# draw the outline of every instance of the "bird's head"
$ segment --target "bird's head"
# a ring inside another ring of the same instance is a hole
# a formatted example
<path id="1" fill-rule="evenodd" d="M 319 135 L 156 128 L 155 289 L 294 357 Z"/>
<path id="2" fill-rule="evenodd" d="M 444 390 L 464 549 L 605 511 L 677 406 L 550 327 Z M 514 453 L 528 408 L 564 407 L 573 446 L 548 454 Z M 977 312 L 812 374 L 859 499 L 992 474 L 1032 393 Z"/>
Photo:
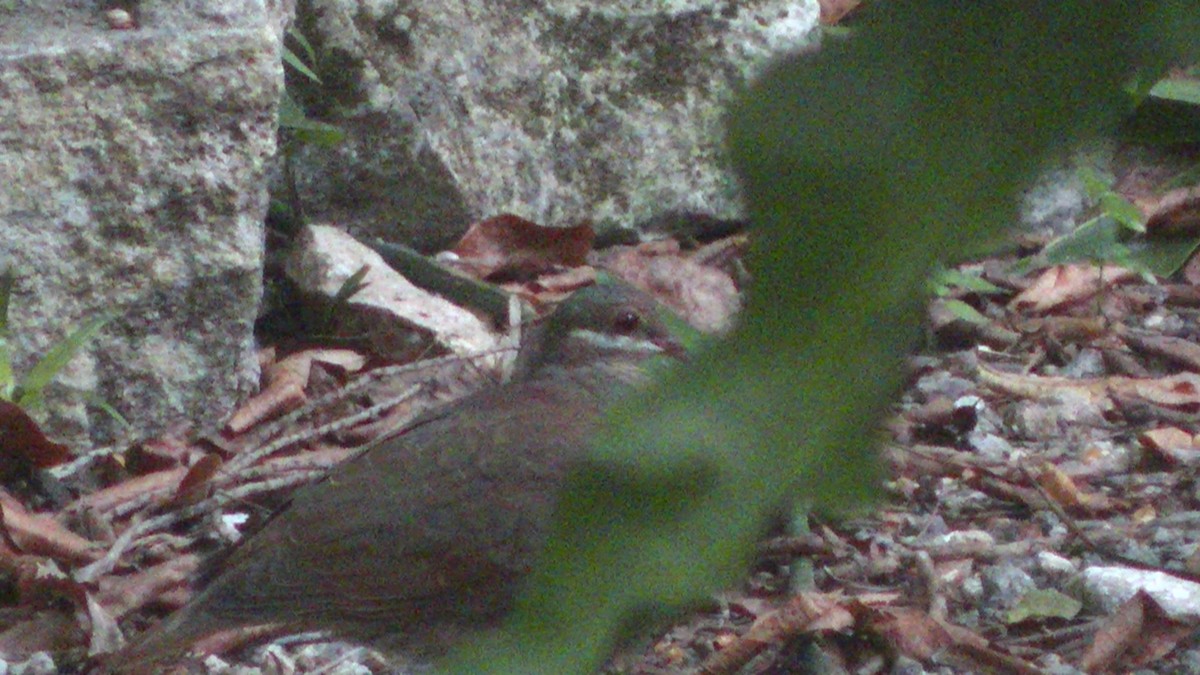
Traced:
<path id="1" fill-rule="evenodd" d="M 611 281 L 582 289 L 563 302 L 536 330 L 532 344 L 522 348 L 522 360 L 532 368 L 548 365 L 571 367 L 583 366 L 604 361 L 639 361 L 656 355 L 666 355 L 683 359 L 685 355 L 684 347 L 670 330 L 664 317 L 666 310 L 647 294 L 623 282 Z"/>

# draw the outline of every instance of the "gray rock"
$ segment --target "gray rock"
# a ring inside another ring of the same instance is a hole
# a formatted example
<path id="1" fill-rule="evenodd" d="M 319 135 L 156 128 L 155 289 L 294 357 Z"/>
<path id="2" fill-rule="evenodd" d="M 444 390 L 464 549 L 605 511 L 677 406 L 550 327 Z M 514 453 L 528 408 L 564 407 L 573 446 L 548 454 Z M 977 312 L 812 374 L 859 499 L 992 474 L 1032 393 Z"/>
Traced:
<path id="1" fill-rule="evenodd" d="M 674 209 L 735 218 L 741 211 L 735 184 L 722 156 L 724 101 L 772 56 L 812 44 L 818 11 L 816 2 L 689 0 L 666 2 L 631 0 L 597 3 L 557 0 L 542 3 L 372 0 L 315 0 L 301 7 L 296 25 L 317 49 L 321 87 L 296 77 L 295 93 L 314 114 L 345 129 L 349 138 L 336 148 L 300 147 L 295 154 L 294 171 L 304 208 L 315 220 L 340 224 L 359 237 L 398 240 L 426 250 L 445 245 L 471 221 L 507 211 L 545 225 L 569 225 L 584 220 L 627 226 Z"/>
<path id="2" fill-rule="evenodd" d="M 981 575 L 983 591 L 988 603 L 987 611 L 1001 612 L 1010 608 L 1027 593 L 1035 589 L 1036 584 L 1030 575 L 1012 563 L 1002 562 L 984 570 Z"/>
<path id="3" fill-rule="evenodd" d="M 47 429 L 59 439 L 82 443 L 153 434 L 183 420 L 215 424 L 258 379 L 252 331 L 261 292 L 266 165 L 275 148 L 275 111 L 283 80 L 278 41 L 285 6 L 235 0 L 166 0 L 136 5 L 134 30 L 111 30 L 96 2 L 37 3 L 20 1 L 0 11 L 0 237 L 1 255 L 20 273 L 10 312 L 16 370 L 22 373 L 75 325 L 105 312 L 115 317 L 59 379 L 67 387 L 89 389 L 132 421 L 133 429 L 121 430 L 106 416 L 52 392 Z"/>
<path id="4" fill-rule="evenodd" d="M 451 352 L 470 355 L 493 351 L 502 346 L 500 336 L 475 314 L 414 285 L 386 264 L 379 254 L 332 226 L 310 225 L 301 232 L 286 263 L 286 273 L 305 297 L 328 300 L 334 298 L 345 281 L 364 266 L 369 268 L 362 280 L 365 286 L 337 310 L 336 322 L 350 335 L 366 336 L 375 352 L 399 361 L 406 361 L 425 355 Z"/>
<path id="5" fill-rule="evenodd" d="M 1083 571 L 1081 578 L 1085 599 L 1094 608 L 1107 614 L 1115 611 L 1138 592 L 1143 591 L 1156 601 L 1169 617 L 1177 621 L 1195 621 L 1200 615 L 1200 584 L 1173 576 L 1164 572 L 1109 566 L 1094 566 Z"/>

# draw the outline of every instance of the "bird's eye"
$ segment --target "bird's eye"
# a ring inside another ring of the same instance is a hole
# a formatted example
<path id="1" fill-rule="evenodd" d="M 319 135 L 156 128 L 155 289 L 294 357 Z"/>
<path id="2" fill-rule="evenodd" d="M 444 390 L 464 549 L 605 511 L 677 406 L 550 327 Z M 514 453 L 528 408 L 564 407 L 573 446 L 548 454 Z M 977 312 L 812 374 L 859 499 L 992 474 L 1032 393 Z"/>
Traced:
<path id="1" fill-rule="evenodd" d="M 627 335 L 632 333 L 640 326 L 641 318 L 637 313 L 631 310 L 626 310 L 617 314 L 613 326 L 618 333 Z"/>

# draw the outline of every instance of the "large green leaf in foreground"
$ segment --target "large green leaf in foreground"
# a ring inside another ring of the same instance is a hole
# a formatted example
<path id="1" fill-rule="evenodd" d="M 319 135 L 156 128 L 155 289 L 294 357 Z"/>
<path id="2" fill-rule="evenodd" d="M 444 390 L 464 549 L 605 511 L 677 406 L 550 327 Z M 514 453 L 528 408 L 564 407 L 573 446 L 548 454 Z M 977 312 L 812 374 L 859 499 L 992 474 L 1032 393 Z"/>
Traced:
<path id="1" fill-rule="evenodd" d="M 686 603 L 736 581 L 765 516 L 789 500 L 802 499 L 829 507 L 845 506 L 876 488 L 872 439 L 880 411 L 898 387 L 901 361 L 921 321 L 922 281 L 933 263 L 956 254 L 1014 217 L 1019 191 L 1043 159 L 1089 135 L 1109 130 L 1127 110 L 1121 86 L 1137 65 L 1158 69 L 1197 32 L 1198 9 L 1191 2 L 1097 3 L 1090 0 L 951 3 L 890 0 L 868 9 L 870 23 L 845 42 L 828 41 L 820 54 L 781 61 L 738 98 L 731 110 L 729 144 L 759 236 L 751 262 L 756 279 L 742 328 L 690 366 L 614 412 L 611 431 L 598 446 L 595 466 L 572 480 L 550 548 L 507 630 L 448 664 L 451 673 L 593 673 L 630 617 Z"/>

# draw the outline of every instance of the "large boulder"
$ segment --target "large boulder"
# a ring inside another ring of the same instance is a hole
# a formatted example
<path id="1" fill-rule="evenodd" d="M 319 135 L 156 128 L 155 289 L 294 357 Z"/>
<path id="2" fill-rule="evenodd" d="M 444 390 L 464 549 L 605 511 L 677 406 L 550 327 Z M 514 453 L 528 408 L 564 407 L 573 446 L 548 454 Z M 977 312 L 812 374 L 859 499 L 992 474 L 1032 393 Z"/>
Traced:
<path id="1" fill-rule="evenodd" d="M 538 3 L 484 0 L 301 0 L 294 26 L 316 47 L 320 86 L 296 75 L 293 88 L 311 113 L 344 129 L 348 139 L 338 147 L 300 147 L 294 155 L 294 175 L 305 211 L 319 221 L 339 223 L 360 238 L 399 241 L 429 250 L 449 243 L 472 221 L 507 211 L 546 225 L 571 225 L 587 218 L 601 225 L 629 226 L 672 210 L 735 218 L 741 211 L 734 182 L 723 157 L 723 114 L 730 93 L 773 56 L 811 44 L 819 10 L 815 1 L 623 0 L 601 3 L 554 0 Z"/>
<path id="2" fill-rule="evenodd" d="M 262 225 L 267 203 L 265 172 L 275 147 L 276 109 L 283 81 L 279 47 L 285 9 L 242 0 L 164 0 L 134 4 L 129 23 L 92 2 L 21 3 L 0 11 L 0 215 L 0 264 L 11 264 L 19 275 L 9 315 L 16 371 L 22 373 L 75 325 L 106 312 L 115 317 L 58 379 L 69 387 L 92 390 L 131 421 L 133 429 L 121 430 L 108 417 L 62 391 L 49 393 L 48 432 L 81 445 L 155 433 L 181 421 L 216 423 L 258 380 L 252 329 L 259 304 L 264 243 Z"/>

